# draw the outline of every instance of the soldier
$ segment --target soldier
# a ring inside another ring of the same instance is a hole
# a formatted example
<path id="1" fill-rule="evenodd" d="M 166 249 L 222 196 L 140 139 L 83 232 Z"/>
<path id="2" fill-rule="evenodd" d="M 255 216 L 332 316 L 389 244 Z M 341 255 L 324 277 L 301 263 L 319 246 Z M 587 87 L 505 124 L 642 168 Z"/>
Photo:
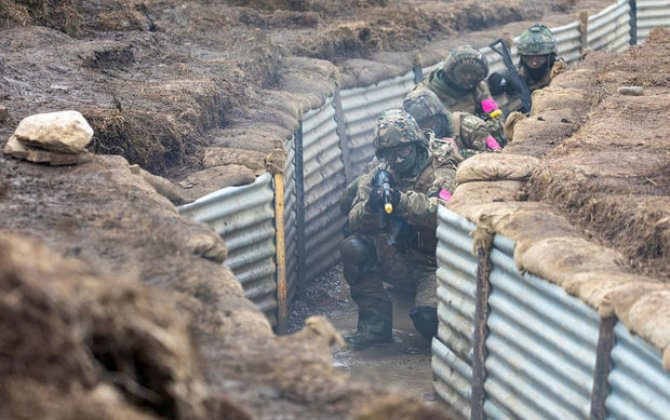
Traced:
<path id="1" fill-rule="evenodd" d="M 490 128 L 485 121 L 473 115 L 463 112 L 450 112 L 432 91 L 425 89 L 411 92 L 407 95 L 403 103 L 404 110 L 414 117 L 421 129 L 431 129 L 437 138 L 455 142 L 457 148 L 464 157 L 483 151 L 493 151 L 501 149 L 501 145 L 491 134 Z M 503 142 L 503 146 L 507 143 Z"/>
<path id="2" fill-rule="evenodd" d="M 456 166 L 461 159 L 455 149 L 447 147 L 440 148 L 440 153 L 435 153 L 429 149 L 433 135 L 431 131 L 423 133 L 412 116 L 401 110 L 390 110 L 383 113 L 375 122 L 374 141 L 375 154 L 381 162 L 375 170 L 360 176 L 356 197 L 348 218 L 351 229 L 356 232 L 345 239 L 340 247 L 343 258 L 345 279 L 349 283 L 351 295 L 359 309 L 357 331 L 346 339 L 353 348 L 363 348 L 376 343 L 386 342 L 392 340 L 392 311 L 391 302 L 382 282 L 401 288 L 411 288 L 415 293 L 415 305 L 409 314 L 417 330 L 428 339 L 437 333 L 436 258 L 436 215 L 438 203 L 449 201 L 455 186 Z M 383 230 L 380 224 L 381 212 L 392 210 L 390 217 L 391 230 Z M 380 183 L 380 169 L 387 171 L 391 178 L 384 183 Z M 393 264 L 393 271 L 387 268 Z"/>
<path id="3" fill-rule="evenodd" d="M 488 117 L 498 108 L 490 109 L 494 104 L 488 104 L 492 99 L 490 90 L 486 79 L 489 69 L 487 59 L 476 49 L 468 45 L 455 48 L 447 55 L 441 68 L 434 70 L 417 85 L 415 90 L 428 89 L 434 92 L 449 111 L 460 111 Z"/>
<path id="4" fill-rule="evenodd" d="M 520 34 L 517 47 L 520 58 L 518 68 L 519 74 L 531 92 L 549 85 L 552 79 L 566 67 L 563 59 L 557 56 L 556 42 L 551 30 L 543 24 L 534 24 Z M 493 73 L 489 78 L 491 89 L 496 96 L 505 93 L 511 98 L 518 96 L 520 91 L 519 87 L 513 85 L 507 71 L 503 73 Z M 513 105 L 509 110 L 514 110 Z"/>

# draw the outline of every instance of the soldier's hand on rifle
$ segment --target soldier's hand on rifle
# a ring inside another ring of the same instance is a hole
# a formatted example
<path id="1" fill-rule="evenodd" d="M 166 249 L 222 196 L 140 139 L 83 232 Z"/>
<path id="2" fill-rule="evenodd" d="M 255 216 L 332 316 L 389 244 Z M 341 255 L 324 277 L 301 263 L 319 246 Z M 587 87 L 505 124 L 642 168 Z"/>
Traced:
<path id="1" fill-rule="evenodd" d="M 369 207 L 374 210 L 379 210 L 383 209 L 390 214 L 397 206 L 400 200 L 401 192 L 393 188 L 385 189 L 382 187 L 377 187 L 371 190 L 368 202 Z M 391 211 L 388 211 L 388 204 L 390 204 Z"/>
<path id="2" fill-rule="evenodd" d="M 393 183 L 389 173 L 384 170 L 378 170 L 372 180 L 372 187 L 368 201 L 369 207 L 373 210 L 382 210 L 387 214 L 391 214 L 400 201 L 400 192 L 392 186 Z"/>

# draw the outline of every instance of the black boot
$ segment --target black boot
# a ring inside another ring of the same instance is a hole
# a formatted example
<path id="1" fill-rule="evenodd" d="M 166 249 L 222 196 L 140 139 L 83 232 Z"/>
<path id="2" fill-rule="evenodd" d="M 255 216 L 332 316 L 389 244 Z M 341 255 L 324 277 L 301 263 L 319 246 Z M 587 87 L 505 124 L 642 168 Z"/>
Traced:
<path id="1" fill-rule="evenodd" d="M 409 315 L 413 322 L 415 327 L 421 334 L 424 338 L 429 339 L 437 335 L 438 325 L 437 309 L 435 307 L 427 306 L 416 306 L 410 310 Z"/>
<path id="2" fill-rule="evenodd" d="M 368 347 L 374 344 L 388 342 L 392 341 L 392 308 L 390 302 L 379 300 L 372 305 L 367 305 L 363 308 L 359 307 L 359 316 L 357 330 L 354 334 L 344 337 L 351 348 L 355 350 L 360 350 Z"/>

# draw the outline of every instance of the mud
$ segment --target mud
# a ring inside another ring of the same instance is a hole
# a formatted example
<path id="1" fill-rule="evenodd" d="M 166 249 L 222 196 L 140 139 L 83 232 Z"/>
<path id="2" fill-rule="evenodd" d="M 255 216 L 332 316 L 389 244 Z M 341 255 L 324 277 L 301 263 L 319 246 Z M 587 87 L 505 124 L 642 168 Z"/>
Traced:
<path id="1" fill-rule="evenodd" d="M 421 336 L 414 328 L 408 314 L 413 302 L 413 297 L 397 293 L 390 293 L 393 303 L 393 342 L 372 346 L 366 349 L 354 351 L 350 349 L 334 351 L 334 365 L 338 370 L 349 373 L 352 377 L 373 385 L 385 384 L 391 389 L 409 396 L 416 397 L 429 402 L 435 400 L 432 387 L 432 373 L 430 365 L 431 354 L 430 342 Z M 297 300 L 289 317 L 290 330 L 295 330 L 301 326 L 305 318 L 311 315 L 323 315 L 330 319 L 335 327 L 344 334 L 350 333 L 356 330 L 357 316 L 357 308 L 350 296 L 348 287 L 343 277 L 340 264 L 307 285 L 305 298 Z"/>

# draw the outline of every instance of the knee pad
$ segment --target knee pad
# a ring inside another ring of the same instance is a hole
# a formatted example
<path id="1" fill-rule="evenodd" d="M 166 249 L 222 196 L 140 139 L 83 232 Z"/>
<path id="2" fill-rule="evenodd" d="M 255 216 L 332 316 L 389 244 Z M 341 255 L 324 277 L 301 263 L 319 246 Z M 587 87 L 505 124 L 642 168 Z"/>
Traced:
<path id="1" fill-rule="evenodd" d="M 361 235 L 354 234 L 344 239 L 340 246 L 340 250 L 344 268 L 344 275 L 346 280 L 351 284 L 359 281 L 360 277 L 373 269 L 377 259 L 374 243 L 370 240 Z"/>
<path id="2" fill-rule="evenodd" d="M 435 307 L 425 306 L 418 306 L 410 309 L 409 315 L 412 320 L 415 327 L 421 334 L 424 338 L 429 339 L 437 335 L 438 325 L 437 309 Z"/>

